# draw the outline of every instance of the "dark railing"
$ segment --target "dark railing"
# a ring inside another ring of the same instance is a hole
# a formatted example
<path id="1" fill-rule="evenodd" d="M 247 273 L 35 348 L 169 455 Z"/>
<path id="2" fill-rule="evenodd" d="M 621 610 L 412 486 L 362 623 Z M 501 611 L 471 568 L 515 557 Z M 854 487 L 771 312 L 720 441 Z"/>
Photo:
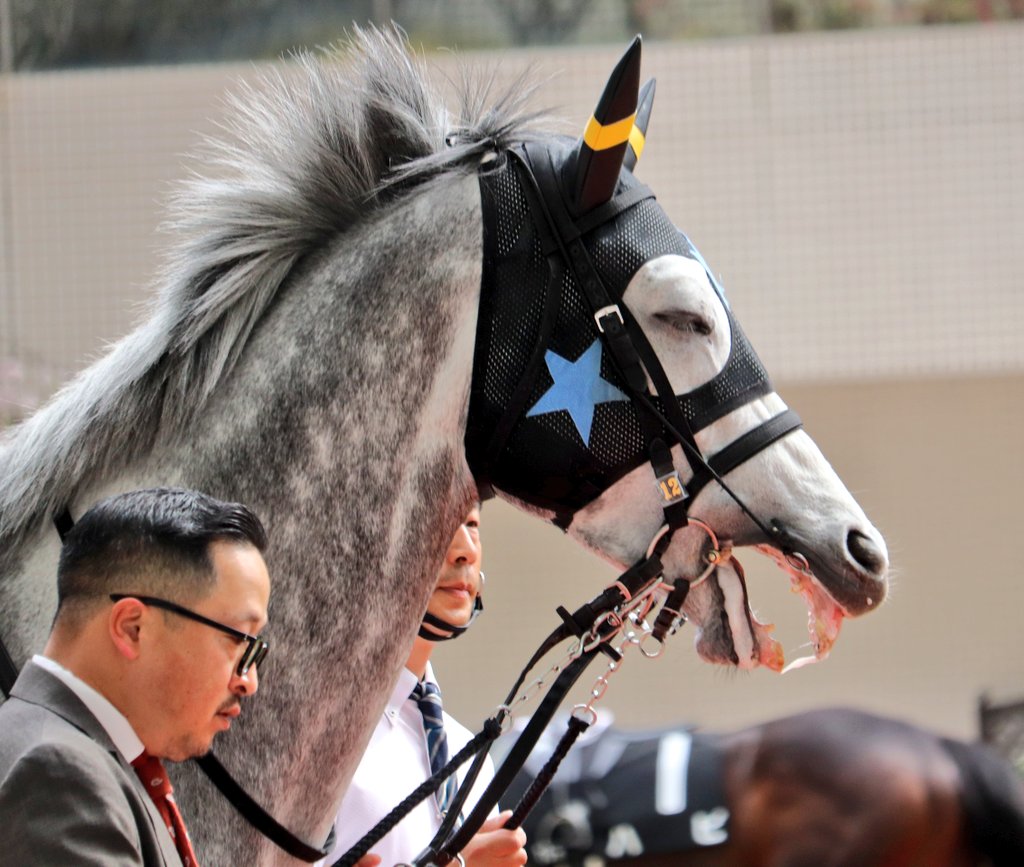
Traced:
<path id="1" fill-rule="evenodd" d="M 1007 703 L 996 703 L 983 695 L 979 701 L 979 727 L 981 740 L 992 747 L 1013 764 L 1020 774 L 1024 777 L 1024 699 Z"/>

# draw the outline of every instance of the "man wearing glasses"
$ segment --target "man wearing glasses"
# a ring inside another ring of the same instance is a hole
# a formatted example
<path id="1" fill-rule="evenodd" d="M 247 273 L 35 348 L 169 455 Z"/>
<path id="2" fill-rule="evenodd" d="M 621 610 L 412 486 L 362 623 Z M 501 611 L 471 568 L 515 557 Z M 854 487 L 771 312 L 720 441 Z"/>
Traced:
<path id="1" fill-rule="evenodd" d="M 195 856 L 159 760 L 179 761 L 207 753 L 216 733 L 227 730 L 258 687 L 258 667 L 269 647 L 257 634 L 266 625 L 270 583 L 262 553 L 267 539 L 259 519 L 243 505 L 221 502 L 194 490 L 150 489 L 113 496 L 90 509 L 66 536 L 58 568 L 58 610 L 46 648 L 23 669 L 7 702 L 0 706 L 0 861 L 8 864 L 196 865 Z"/>

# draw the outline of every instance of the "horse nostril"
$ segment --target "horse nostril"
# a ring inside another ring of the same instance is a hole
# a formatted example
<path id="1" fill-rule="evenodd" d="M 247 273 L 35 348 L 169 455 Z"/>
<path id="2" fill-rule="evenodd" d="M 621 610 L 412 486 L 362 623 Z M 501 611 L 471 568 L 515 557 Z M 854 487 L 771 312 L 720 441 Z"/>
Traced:
<path id="1" fill-rule="evenodd" d="M 858 530 L 852 530 L 848 533 L 847 542 L 848 550 L 856 562 L 872 575 L 880 575 L 884 570 L 887 563 L 887 556 L 872 539 Z"/>

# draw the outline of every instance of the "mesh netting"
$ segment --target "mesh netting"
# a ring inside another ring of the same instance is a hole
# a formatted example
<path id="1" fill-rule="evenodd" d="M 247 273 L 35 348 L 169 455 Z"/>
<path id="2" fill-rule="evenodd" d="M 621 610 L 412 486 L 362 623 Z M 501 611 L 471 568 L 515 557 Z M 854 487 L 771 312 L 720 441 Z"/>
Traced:
<path id="1" fill-rule="evenodd" d="M 637 407 L 627 400 L 601 400 L 594 405 L 592 424 L 586 435 L 567 408 L 528 414 L 556 384 L 545 359 L 550 352 L 569 362 L 577 362 L 598 340 L 592 310 L 573 273 L 556 254 L 549 260 L 544 255 L 544 239 L 549 230 L 543 213 L 531 207 L 523 167 L 518 160 L 511 159 L 481 179 L 485 218 L 485 261 L 467 445 L 471 467 L 494 485 L 524 500 L 560 512 L 575 511 L 648 458 L 647 442 Z M 678 231 L 654 200 L 648 197 L 585 235 L 584 244 L 611 297 L 620 300 L 629 282 L 643 264 L 662 255 L 676 254 L 702 261 L 688 239 Z M 676 397 L 683 416 L 694 431 L 769 388 L 766 372 L 725 305 L 733 335 L 731 356 L 720 374 L 688 395 Z M 602 380 L 624 393 L 626 385 L 606 352 L 601 353 L 599 373 Z M 617 195 L 632 189 L 638 183 L 625 171 Z M 564 162 L 567 153 L 560 151 L 555 160 Z"/>

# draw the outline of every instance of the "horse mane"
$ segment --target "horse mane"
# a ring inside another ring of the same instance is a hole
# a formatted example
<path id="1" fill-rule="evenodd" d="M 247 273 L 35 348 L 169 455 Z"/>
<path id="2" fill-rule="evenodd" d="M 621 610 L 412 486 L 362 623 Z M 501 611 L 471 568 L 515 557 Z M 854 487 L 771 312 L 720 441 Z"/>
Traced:
<path id="1" fill-rule="evenodd" d="M 443 176 L 472 173 L 488 155 L 534 136 L 527 127 L 537 116 L 524 109 L 530 90 L 520 78 L 488 107 L 494 77 L 464 75 L 454 85 L 461 113 L 453 119 L 399 30 L 356 29 L 347 43 L 328 52 L 302 53 L 263 74 L 257 86 L 245 86 L 231 101 L 232 117 L 223 128 L 227 136 L 205 142 L 214 176 L 197 175 L 183 185 L 171 203 L 169 227 L 182 237 L 165 261 L 153 303 L 143 324 L 111 347 L 108 353 L 61 389 L 45 407 L 0 438 L 0 536 L 9 550 L 36 522 L 65 508 L 79 486 L 129 462 L 184 429 L 236 363 L 251 332 L 299 260 L 383 207 Z"/>

